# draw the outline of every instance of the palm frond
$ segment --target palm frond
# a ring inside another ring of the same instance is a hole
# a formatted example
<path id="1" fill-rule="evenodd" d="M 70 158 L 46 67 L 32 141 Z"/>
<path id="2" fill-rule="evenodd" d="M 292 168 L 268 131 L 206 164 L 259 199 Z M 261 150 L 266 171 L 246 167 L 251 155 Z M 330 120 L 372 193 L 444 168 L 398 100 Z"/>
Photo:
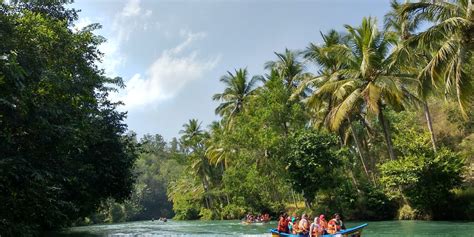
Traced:
<path id="1" fill-rule="evenodd" d="M 347 116 L 352 110 L 356 105 L 359 100 L 360 102 L 361 96 L 361 92 L 360 88 L 358 88 L 355 90 L 349 95 L 337 106 L 333 109 L 331 111 L 328 117 L 330 118 L 329 121 L 329 126 L 332 131 L 337 131 L 344 120 L 346 120 Z"/>

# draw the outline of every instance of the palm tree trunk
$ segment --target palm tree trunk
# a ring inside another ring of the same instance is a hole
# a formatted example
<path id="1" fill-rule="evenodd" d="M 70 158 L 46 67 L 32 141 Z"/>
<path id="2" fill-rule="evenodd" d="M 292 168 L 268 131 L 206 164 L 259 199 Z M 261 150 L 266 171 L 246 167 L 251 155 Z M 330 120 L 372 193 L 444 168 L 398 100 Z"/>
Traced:
<path id="1" fill-rule="evenodd" d="M 202 179 L 202 180 L 204 188 L 205 193 L 204 196 L 207 210 L 208 208 L 209 210 L 211 205 L 210 202 L 210 198 L 208 196 L 208 188 L 209 188 L 207 180 L 204 176 Z"/>
<path id="2" fill-rule="evenodd" d="M 473 6 L 473 0 L 468 0 L 467 11 L 466 15 L 466 19 L 470 19 L 473 12 L 474 11 Z"/>
<path id="3" fill-rule="evenodd" d="M 348 121 L 350 126 L 352 136 L 354 140 L 355 145 L 356 143 L 357 153 L 358 153 L 362 164 L 365 172 L 367 176 L 368 180 L 370 180 L 370 178 L 368 170 L 366 165 L 365 160 L 363 156 L 361 147 L 359 141 L 355 132 L 355 130 L 352 123 L 350 119 L 348 117 Z"/>
<path id="4" fill-rule="evenodd" d="M 351 168 L 349 166 L 349 174 L 353 182 L 355 188 L 356 188 L 359 193 L 360 191 L 361 190 L 357 187 L 359 186 L 357 180 L 356 180 L 353 172 Z M 342 139 L 341 134 L 337 134 L 339 135 L 337 136 L 340 143 L 340 148 L 343 148 L 344 146 L 343 137 Z"/>
<path id="5" fill-rule="evenodd" d="M 432 125 L 432 121 L 429 109 L 428 104 L 425 100 L 424 102 L 424 110 L 425 116 L 427 123 L 431 138 L 431 140 L 434 152 L 437 152 L 436 142 L 435 137 L 434 131 Z"/>
<path id="6" fill-rule="evenodd" d="M 383 129 L 384 135 L 387 145 L 389 156 L 391 160 L 395 160 L 396 158 L 393 148 L 389 126 L 388 126 L 387 122 L 384 117 L 383 112 L 382 106 L 380 106 L 380 110 L 378 114 L 379 119 Z"/>

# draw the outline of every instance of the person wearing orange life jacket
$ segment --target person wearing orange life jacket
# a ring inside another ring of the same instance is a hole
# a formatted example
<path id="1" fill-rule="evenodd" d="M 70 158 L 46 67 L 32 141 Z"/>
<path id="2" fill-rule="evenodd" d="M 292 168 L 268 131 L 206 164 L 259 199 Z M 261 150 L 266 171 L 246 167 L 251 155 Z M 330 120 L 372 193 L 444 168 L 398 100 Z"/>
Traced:
<path id="1" fill-rule="evenodd" d="M 316 218 L 315 216 L 314 221 L 310 226 L 309 235 L 309 237 L 318 237 L 320 236 L 318 231 L 319 227 L 319 220 L 317 216 Z"/>
<path id="2" fill-rule="evenodd" d="M 300 234 L 301 232 L 300 228 L 299 227 L 299 223 L 300 221 L 298 217 L 296 217 L 294 222 L 293 223 L 293 234 Z"/>
<path id="3" fill-rule="evenodd" d="M 334 213 L 333 219 L 331 219 L 328 223 L 328 233 L 330 234 L 334 234 L 341 230 L 341 229 L 345 229 L 345 227 L 341 219 L 339 214 L 337 212 L 335 215 Z"/>
<path id="4" fill-rule="evenodd" d="M 327 233 L 328 224 L 326 220 L 324 215 L 320 215 L 319 220 L 319 227 L 318 231 L 320 235 L 323 235 Z"/>
<path id="5" fill-rule="evenodd" d="M 299 223 L 298 228 L 299 226 L 298 230 L 299 228 L 300 233 L 307 234 L 309 231 L 309 227 L 308 216 L 306 213 L 302 215 L 302 218 Z"/>

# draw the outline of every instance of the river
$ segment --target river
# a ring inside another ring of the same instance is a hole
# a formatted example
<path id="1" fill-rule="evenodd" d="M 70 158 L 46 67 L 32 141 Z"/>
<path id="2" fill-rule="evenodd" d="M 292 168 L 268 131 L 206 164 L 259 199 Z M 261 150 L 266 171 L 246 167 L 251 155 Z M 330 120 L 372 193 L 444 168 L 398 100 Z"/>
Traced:
<path id="1" fill-rule="evenodd" d="M 155 221 L 140 221 L 115 224 L 83 226 L 81 227 L 75 227 L 59 233 L 47 233 L 46 236 L 57 237 L 146 237 L 165 236 L 169 237 L 180 236 L 192 237 L 197 236 L 202 237 L 207 236 L 211 237 L 224 235 L 229 236 L 272 236 L 268 233 L 268 229 L 276 227 L 276 222 L 271 222 L 263 225 L 243 225 L 238 221 L 169 221 L 166 223 Z M 379 222 L 368 222 L 369 226 L 363 232 L 363 237 L 397 237 L 401 236 L 418 237 L 424 236 L 447 237 L 474 236 L 474 222 L 449 222 L 419 221 L 383 221 Z M 345 224 L 348 227 L 354 226 L 363 222 L 349 222 Z"/>

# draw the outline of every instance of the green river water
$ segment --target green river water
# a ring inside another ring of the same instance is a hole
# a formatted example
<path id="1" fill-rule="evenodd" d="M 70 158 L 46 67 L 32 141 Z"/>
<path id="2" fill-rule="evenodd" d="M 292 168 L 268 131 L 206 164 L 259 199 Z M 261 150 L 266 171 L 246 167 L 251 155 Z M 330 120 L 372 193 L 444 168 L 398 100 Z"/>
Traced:
<path id="1" fill-rule="evenodd" d="M 254 225 L 243 225 L 238 221 L 169 221 L 166 223 L 155 221 L 140 221 L 115 224 L 86 226 L 80 227 L 75 227 L 60 233 L 47 233 L 46 236 L 57 237 L 145 237 L 166 236 L 170 237 L 179 236 L 185 236 L 190 237 L 197 236 L 201 237 L 206 236 L 250 236 L 254 237 L 261 236 L 272 236 L 268 233 L 268 229 L 276 227 L 276 222 L 271 222 L 266 224 Z M 363 232 L 363 237 L 383 237 L 408 236 L 412 237 L 427 236 L 445 237 L 452 236 L 474 236 L 474 222 L 444 222 L 422 221 L 383 221 L 381 222 L 368 222 L 369 226 Z M 347 228 L 364 222 L 350 222 L 346 223 Z"/>

